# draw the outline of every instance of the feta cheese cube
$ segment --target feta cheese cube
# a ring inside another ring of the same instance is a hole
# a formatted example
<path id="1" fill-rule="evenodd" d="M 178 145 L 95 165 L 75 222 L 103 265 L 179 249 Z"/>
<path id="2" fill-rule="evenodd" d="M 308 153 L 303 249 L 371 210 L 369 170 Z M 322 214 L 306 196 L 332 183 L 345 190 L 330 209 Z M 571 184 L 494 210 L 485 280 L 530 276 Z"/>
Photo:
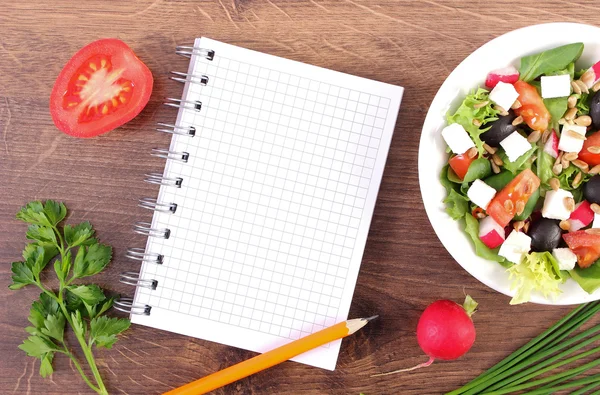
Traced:
<path id="1" fill-rule="evenodd" d="M 495 195 L 496 194 L 496 190 L 488 185 L 484 182 L 477 178 L 472 184 L 467 192 L 467 195 L 471 201 L 477 205 L 485 210 Z"/>
<path id="2" fill-rule="evenodd" d="M 498 255 L 502 256 L 511 262 L 518 264 L 520 263 L 524 255 L 530 252 L 531 238 L 524 233 L 514 230 L 513 230 L 506 239 L 500 248 Z"/>
<path id="3" fill-rule="evenodd" d="M 570 95 L 571 91 L 571 79 L 570 75 L 566 74 L 565 75 L 547 76 L 541 76 L 541 90 L 543 98 L 552 98 L 565 97 Z"/>
<path id="4" fill-rule="evenodd" d="M 454 153 L 458 155 L 463 154 L 469 149 L 475 146 L 475 145 L 469 135 L 466 131 L 463 126 L 457 123 L 455 123 L 445 127 L 442 131 L 442 136 L 450 148 Z"/>
<path id="5" fill-rule="evenodd" d="M 574 268 L 577 261 L 577 256 L 568 248 L 555 248 L 552 252 L 553 257 L 555 258 L 558 263 L 559 270 L 571 270 Z"/>
<path id="6" fill-rule="evenodd" d="M 527 139 L 515 131 L 510 135 L 501 141 L 500 144 L 508 157 L 509 161 L 514 162 L 522 155 L 528 151 L 532 148 L 531 144 L 527 140 Z"/>
<path id="7" fill-rule="evenodd" d="M 519 95 L 512 84 L 502 82 L 498 82 L 498 83 L 490 93 L 488 98 L 499 106 L 508 111 L 517 99 Z"/>
<path id="8" fill-rule="evenodd" d="M 583 139 L 579 139 L 570 135 L 573 132 L 585 136 L 587 130 L 586 126 L 572 125 L 565 124 L 562 128 L 558 149 L 566 152 L 570 152 L 579 153 L 583 147 L 584 141 Z"/>
<path id="9" fill-rule="evenodd" d="M 600 215 L 595 213 L 594 212 L 594 217 L 592 225 L 592 228 L 600 228 Z"/>
<path id="10" fill-rule="evenodd" d="M 565 203 L 565 198 L 574 198 L 571 192 L 561 189 L 555 191 L 551 190 L 547 192 L 545 197 L 544 204 L 542 210 L 542 216 L 546 218 L 552 219 L 563 220 L 569 219 L 572 211 L 568 209 Z"/>

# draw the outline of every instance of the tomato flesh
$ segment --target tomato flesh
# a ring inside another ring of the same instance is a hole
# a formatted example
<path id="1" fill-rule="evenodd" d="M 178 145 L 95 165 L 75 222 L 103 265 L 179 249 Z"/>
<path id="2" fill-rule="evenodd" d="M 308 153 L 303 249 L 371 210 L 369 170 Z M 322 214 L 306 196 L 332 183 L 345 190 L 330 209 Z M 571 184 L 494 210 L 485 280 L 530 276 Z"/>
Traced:
<path id="1" fill-rule="evenodd" d="M 58 77 L 50 97 L 50 108 L 53 120 L 57 127 L 67 134 L 79 137 L 92 137 L 109 131 L 133 119 L 146 105 L 152 92 L 153 80 L 151 72 L 126 44 L 117 39 L 102 39 L 85 46 L 71 58 Z"/>
<path id="2" fill-rule="evenodd" d="M 600 130 L 588 136 L 584 143 L 582 150 L 578 153 L 578 159 L 579 159 L 589 164 L 587 165 L 594 166 L 600 164 L 600 154 L 595 154 L 588 151 L 588 148 L 592 146 L 600 146 Z"/>
<path id="3" fill-rule="evenodd" d="M 488 206 L 487 212 L 497 223 L 503 227 L 507 226 L 517 213 L 517 208 L 522 205 L 524 208 L 532 194 L 540 187 L 540 179 L 529 169 L 525 169 L 496 194 Z"/>
<path id="4" fill-rule="evenodd" d="M 579 230 L 579 231 L 563 234 L 563 238 L 569 247 L 577 256 L 577 263 L 582 268 L 586 268 L 592 265 L 597 260 L 600 258 L 600 234 L 594 233 L 590 233 L 585 230 Z"/>
<path id="5" fill-rule="evenodd" d="M 458 177 L 463 180 L 468 171 L 469 166 L 475 159 L 474 157 L 472 158 L 465 154 L 457 155 L 452 157 L 449 161 L 449 165 Z"/>
<path id="6" fill-rule="evenodd" d="M 546 108 L 542 99 L 535 87 L 523 81 L 518 81 L 513 84 L 515 90 L 519 93 L 518 100 L 522 106 L 514 110 L 517 116 L 522 116 L 524 120 L 531 129 L 543 132 L 548 128 L 550 118 L 550 114 Z"/>

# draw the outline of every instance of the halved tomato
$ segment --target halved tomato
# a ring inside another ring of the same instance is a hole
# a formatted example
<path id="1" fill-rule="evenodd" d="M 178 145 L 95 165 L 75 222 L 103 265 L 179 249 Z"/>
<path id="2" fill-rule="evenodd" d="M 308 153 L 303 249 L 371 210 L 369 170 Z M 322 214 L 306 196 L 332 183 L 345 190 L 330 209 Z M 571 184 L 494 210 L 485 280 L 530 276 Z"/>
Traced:
<path id="1" fill-rule="evenodd" d="M 520 214 L 519 211 L 523 212 L 528 201 L 531 196 L 540 186 L 540 179 L 529 169 L 525 169 L 513 179 L 503 188 L 497 193 L 488 206 L 487 212 L 497 223 L 503 227 L 508 225 L 515 215 Z"/>
<path id="2" fill-rule="evenodd" d="M 546 130 L 551 116 L 544 104 L 543 100 L 535 87 L 523 81 L 518 81 L 513 84 L 515 89 L 519 94 L 518 99 L 521 105 L 522 106 L 514 110 L 515 114 L 518 116 L 522 116 L 527 125 L 534 130 L 542 132 Z"/>
<path id="3" fill-rule="evenodd" d="M 591 229 L 589 230 L 581 230 L 574 232 L 563 234 L 563 238 L 569 247 L 577 256 L 577 263 L 582 268 L 587 268 L 600 258 L 600 234 L 596 233 Z"/>
<path id="4" fill-rule="evenodd" d="M 463 180 L 468 171 L 469 166 L 475 159 L 475 157 L 470 157 L 466 154 L 457 155 L 453 156 L 449 161 L 449 165 L 458 177 Z"/>
<path id="5" fill-rule="evenodd" d="M 118 39 L 102 39 L 91 43 L 81 49 L 69 60 L 60 73 L 54 85 L 50 98 L 50 110 L 52 118 L 57 128 L 67 134 L 78 137 L 92 137 L 112 130 L 136 117 L 146 105 L 151 95 L 153 84 L 152 73 L 127 45 Z"/>
<path id="6" fill-rule="evenodd" d="M 578 153 L 578 158 L 587 163 L 591 167 L 600 164 L 600 153 L 595 153 L 588 151 L 588 147 L 596 147 L 600 146 L 600 130 L 588 136 L 584 142 L 583 149 Z"/>

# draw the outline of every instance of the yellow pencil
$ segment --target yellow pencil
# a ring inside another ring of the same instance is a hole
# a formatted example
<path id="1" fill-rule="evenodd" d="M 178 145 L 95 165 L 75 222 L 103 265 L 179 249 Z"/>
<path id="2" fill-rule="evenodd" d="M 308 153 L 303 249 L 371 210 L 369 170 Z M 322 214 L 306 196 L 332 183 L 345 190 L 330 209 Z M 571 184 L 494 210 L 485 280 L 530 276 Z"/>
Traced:
<path id="1" fill-rule="evenodd" d="M 370 321 L 379 316 L 373 316 L 371 317 L 347 320 L 324 329 L 252 358 L 175 389 L 167 392 L 163 395 L 196 395 L 203 394 L 278 364 L 305 352 L 338 339 L 343 338 L 354 333 L 363 327 Z"/>

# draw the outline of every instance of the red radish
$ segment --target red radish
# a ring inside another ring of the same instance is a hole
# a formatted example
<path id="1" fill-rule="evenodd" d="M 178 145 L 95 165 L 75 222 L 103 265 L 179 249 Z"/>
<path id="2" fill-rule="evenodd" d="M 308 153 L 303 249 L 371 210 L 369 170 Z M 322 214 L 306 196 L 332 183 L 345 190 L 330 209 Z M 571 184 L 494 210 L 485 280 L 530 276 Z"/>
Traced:
<path id="1" fill-rule="evenodd" d="M 462 306 L 450 300 L 438 300 L 429 305 L 422 314 L 417 325 L 417 340 L 422 350 L 430 357 L 428 361 L 410 368 L 374 375 L 380 376 L 413 370 L 431 365 L 435 359 L 452 360 L 459 358 L 469 350 L 475 341 L 476 333 L 471 317 L 478 305 L 468 294 Z"/>
<path id="2" fill-rule="evenodd" d="M 505 238 L 505 233 L 504 228 L 497 223 L 495 221 L 492 217 L 488 216 L 481 220 L 479 224 L 479 237 L 482 242 L 489 248 L 493 249 L 498 247 L 504 242 Z"/>
<path id="3" fill-rule="evenodd" d="M 544 152 L 548 153 L 550 155 L 554 158 L 558 158 L 558 149 L 559 139 L 554 130 L 553 129 L 547 140 L 544 146 Z"/>
<path id="4" fill-rule="evenodd" d="M 591 208 L 591 205 L 588 201 L 584 200 L 576 205 L 574 210 L 571 214 L 569 219 L 570 225 L 569 231 L 577 231 L 590 224 L 594 219 L 594 212 Z"/>
<path id="5" fill-rule="evenodd" d="M 581 80 L 586 84 L 588 88 L 591 88 L 600 78 L 600 61 L 596 63 L 591 67 L 582 75 Z"/>
<path id="6" fill-rule="evenodd" d="M 519 77 L 519 73 L 517 69 L 513 66 L 506 67 L 494 70 L 488 73 L 485 83 L 486 87 L 490 88 L 494 88 L 498 82 L 503 82 L 512 84 L 517 81 Z"/>

